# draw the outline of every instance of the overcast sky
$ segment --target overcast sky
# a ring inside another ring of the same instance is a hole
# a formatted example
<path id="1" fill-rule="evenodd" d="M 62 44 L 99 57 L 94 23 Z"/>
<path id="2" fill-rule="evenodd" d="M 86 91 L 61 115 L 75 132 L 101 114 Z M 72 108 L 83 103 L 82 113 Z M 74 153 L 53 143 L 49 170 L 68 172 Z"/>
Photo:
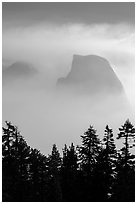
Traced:
<path id="1" fill-rule="evenodd" d="M 134 18 L 135 12 L 134 3 L 124 2 L 126 3 L 118 2 L 85 2 L 87 3 L 82 2 L 76 3 L 78 2 L 45 2 L 41 3 L 35 2 L 28 3 L 24 2 L 19 3 L 15 2 L 9 3 L 10 2 L 7 2 L 3 3 L 3 26 L 6 26 L 6 22 L 8 25 L 15 26 L 25 25 L 24 26 L 40 23 L 45 21 L 51 23 L 59 24 L 70 23 L 83 23 L 87 24 L 98 23 L 125 23 L 134 24 Z"/>
<path id="2" fill-rule="evenodd" d="M 65 142 L 70 142 L 69 137 L 77 143 L 77 138 L 73 138 L 73 132 L 70 130 L 73 126 L 74 135 L 82 134 L 81 131 L 85 130 L 90 122 L 90 114 L 84 116 L 77 125 L 71 118 L 73 114 L 68 113 L 71 121 L 69 125 L 63 122 L 68 115 L 65 115 L 65 108 L 61 110 L 61 101 L 57 100 L 58 96 L 50 92 L 44 92 L 50 87 L 61 77 L 67 75 L 71 68 L 72 58 L 74 54 L 88 55 L 93 54 L 101 56 L 107 59 L 113 68 L 123 85 L 129 101 L 134 113 L 134 30 L 135 12 L 134 3 L 122 2 L 107 3 L 102 2 L 74 3 L 56 3 L 51 2 L 39 3 L 13 3 L 6 2 L 2 4 L 2 27 L 3 37 L 2 41 L 3 67 L 8 66 L 18 61 L 27 63 L 39 73 L 38 77 L 31 78 L 23 83 L 23 79 L 14 83 L 8 80 L 3 87 L 3 120 L 11 120 L 22 130 L 30 144 L 44 151 L 44 147 L 42 143 L 47 140 L 47 146 L 51 145 L 54 141 L 60 146 Z M 45 136 L 40 137 L 42 142 L 38 144 L 37 135 L 42 133 L 36 126 L 45 126 Z M 120 113 L 121 116 L 115 115 L 116 119 L 122 117 L 116 125 L 113 121 L 109 122 L 116 127 L 123 120 L 126 114 Z M 95 119 L 95 124 L 102 124 L 101 129 L 105 123 L 102 116 L 102 120 Z M 67 129 L 66 136 L 54 136 L 55 132 L 59 134 L 65 134 Z M 55 127 L 55 131 L 51 127 L 53 123 Z M 76 120 L 80 117 L 77 115 L 75 119 Z M 49 137 L 52 133 L 51 142 Z M 84 114 L 84 108 L 81 114 Z M 70 106 L 69 110 L 73 111 Z M 49 115 L 54 115 L 54 118 Z M 64 129 L 62 130 L 63 125 Z"/>

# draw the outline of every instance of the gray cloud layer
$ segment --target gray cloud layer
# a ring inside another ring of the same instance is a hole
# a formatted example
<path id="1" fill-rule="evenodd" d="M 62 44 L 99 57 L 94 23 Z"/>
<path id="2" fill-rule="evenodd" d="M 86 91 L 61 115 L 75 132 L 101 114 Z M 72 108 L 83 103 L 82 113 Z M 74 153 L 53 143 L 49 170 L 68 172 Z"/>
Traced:
<path id="1" fill-rule="evenodd" d="M 41 3 L 37 2 L 10 2 L 12 3 L 7 2 L 3 2 L 3 27 L 11 27 L 18 26 L 21 24 L 25 26 L 43 22 L 55 23 L 55 24 L 78 23 L 90 24 L 95 23 L 110 23 L 108 24 L 115 23 L 125 23 L 134 24 L 135 10 L 135 2 L 45 2 Z"/>

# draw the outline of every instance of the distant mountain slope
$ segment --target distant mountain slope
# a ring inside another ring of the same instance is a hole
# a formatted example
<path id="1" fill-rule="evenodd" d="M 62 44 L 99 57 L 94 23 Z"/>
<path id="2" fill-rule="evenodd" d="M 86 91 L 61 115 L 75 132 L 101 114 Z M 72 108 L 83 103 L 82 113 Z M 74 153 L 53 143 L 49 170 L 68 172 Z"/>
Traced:
<path id="1" fill-rule="evenodd" d="M 31 65 L 27 63 L 23 62 L 16 62 L 14 63 L 9 66 L 3 66 L 2 71 L 2 75 L 3 83 L 8 83 L 8 81 L 14 81 L 18 79 L 26 79 L 30 77 L 35 75 L 37 72 L 35 68 Z"/>
<path id="2" fill-rule="evenodd" d="M 94 55 L 83 56 L 79 55 L 74 55 L 73 58 L 71 70 L 67 76 L 66 78 L 60 78 L 57 83 L 59 85 L 64 88 L 66 87 L 71 88 L 75 91 L 85 92 L 96 93 L 104 91 L 102 92 L 120 93 L 124 91 L 121 83 L 117 76 L 110 65 L 108 61 L 104 58 Z"/>

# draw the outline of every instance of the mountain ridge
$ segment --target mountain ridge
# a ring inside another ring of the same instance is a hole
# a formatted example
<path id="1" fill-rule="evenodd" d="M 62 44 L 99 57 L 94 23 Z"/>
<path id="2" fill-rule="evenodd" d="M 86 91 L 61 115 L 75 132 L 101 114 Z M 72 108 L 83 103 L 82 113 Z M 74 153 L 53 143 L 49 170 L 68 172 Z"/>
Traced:
<path id="1" fill-rule="evenodd" d="M 57 85 L 64 87 L 71 88 L 84 92 L 91 91 L 91 93 L 96 92 L 100 92 L 104 91 L 108 92 L 117 93 L 124 92 L 124 90 L 121 82 L 111 66 L 107 59 L 104 58 L 96 55 L 88 55 L 84 56 L 82 55 L 78 55 L 74 54 L 73 57 L 71 69 L 67 76 L 63 78 L 58 79 Z"/>
<path id="2" fill-rule="evenodd" d="M 2 78 L 3 84 L 7 84 L 9 82 L 13 82 L 17 80 L 24 79 L 30 79 L 28 78 L 34 76 L 37 72 L 37 70 L 30 64 L 25 62 L 19 61 L 15 61 L 17 62 L 14 62 L 8 66 L 3 65 L 2 68 Z"/>

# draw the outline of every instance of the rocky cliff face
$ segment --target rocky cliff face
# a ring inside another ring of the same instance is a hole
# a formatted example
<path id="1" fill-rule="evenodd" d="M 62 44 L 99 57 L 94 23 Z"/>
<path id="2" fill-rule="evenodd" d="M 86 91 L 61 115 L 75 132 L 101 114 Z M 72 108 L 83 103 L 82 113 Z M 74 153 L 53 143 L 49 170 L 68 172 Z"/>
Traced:
<path id="1" fill-rule="evenodd" d="M 94 55 L 82 56 L 78 55 L 74 55 L 73 57 L 71 70 L 67 76 L 66 78 L 60 78 L 58 81 L 58 85 L 62 86 L 63 87 L 72 88 L 77 91 L 83 92 L 98 93 L 102 92 L 111 93 L 120 93 L 124 91 L 121 83 L 114 71 L 107 60 L 104 58 Z"/>

